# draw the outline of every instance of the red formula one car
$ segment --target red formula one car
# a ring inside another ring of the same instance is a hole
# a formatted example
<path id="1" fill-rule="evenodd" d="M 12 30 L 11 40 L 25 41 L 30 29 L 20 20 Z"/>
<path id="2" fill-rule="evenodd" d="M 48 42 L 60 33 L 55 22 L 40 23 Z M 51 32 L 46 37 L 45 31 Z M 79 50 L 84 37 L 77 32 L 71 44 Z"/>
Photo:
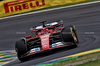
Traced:
<path id="1" fill-rule="evenodd" d="M 15 48 L 15 49 L 17 53 L 18 58 L 20 61 L 24 61 L 29 60 L 29 56 L 31 56 L 37 53 L 49 50 L 52 51 L 51 49 L 54 49 L 67 46 L 72 46 L 77 47 L 78 41 L 78 39 L 76 31 L 75 26 L 64 27 L 63 24 L 63 20 L 59 20 L 61 21 L 52 22 L 54 23 L 44 24 L 44 21 L 43 21 L 41 26 L 38 26 L 34 28 L 31 28 L 31 32 L 34 36 L 32 38 L 31 34 L 30 36 L 26 36 L 26 37 L 21 39 L 21 40 L 16 41 Z"/>

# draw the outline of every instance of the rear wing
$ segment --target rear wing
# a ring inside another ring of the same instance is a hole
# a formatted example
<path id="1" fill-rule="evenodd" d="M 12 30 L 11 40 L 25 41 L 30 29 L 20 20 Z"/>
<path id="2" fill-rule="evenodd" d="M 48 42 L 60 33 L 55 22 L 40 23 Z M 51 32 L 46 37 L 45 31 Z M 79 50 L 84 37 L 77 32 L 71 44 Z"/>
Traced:
<path id="1" fill-rule="evenodd" d="M 59 20 L 61 21 L 56 21 L 52 23 L 46 24 L 46 26 L 53 26 L 59 24 L 59 25 L 63 24 L 63 20 Z"/>
<path id="2" fill-rule="evenodd" d="M 49 26 L 54 26 L 60 24 L 58 25 L 63 25 L 63 20 L 58 20 L 60 21 L 56 21 L 51 23 L 45 24 L 47 28 Z M 43 28 L 43 25 L 39 26 L 38 26 L 34 28 L 30 28 L 30 30 L 37 30 Z"/>

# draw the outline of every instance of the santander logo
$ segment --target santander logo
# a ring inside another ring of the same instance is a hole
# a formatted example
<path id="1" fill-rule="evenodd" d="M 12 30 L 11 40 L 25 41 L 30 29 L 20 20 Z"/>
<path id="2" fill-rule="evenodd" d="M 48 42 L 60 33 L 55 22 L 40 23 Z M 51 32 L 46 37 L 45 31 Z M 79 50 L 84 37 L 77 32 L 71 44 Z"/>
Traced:
<path id="1" fill-rule="evenodd" d="M 48 35 L 44 35 L 40 37 L 43 39 L 44 38 L 48 38 L 50 36 Z"/>

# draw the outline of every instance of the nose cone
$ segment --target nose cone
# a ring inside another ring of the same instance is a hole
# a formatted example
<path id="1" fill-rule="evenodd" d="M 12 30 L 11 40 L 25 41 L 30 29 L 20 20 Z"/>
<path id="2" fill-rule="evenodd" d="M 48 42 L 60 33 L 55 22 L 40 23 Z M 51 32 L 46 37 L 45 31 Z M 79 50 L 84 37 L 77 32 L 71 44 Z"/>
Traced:
<path id="1" fill-rule="evenodd" d="M 50 48 L 49 39 L 50 34 L 44 34 L 46 35 L 42 35 L 40 36 L 41 42 L 42 50 L 48 50 Z"/>

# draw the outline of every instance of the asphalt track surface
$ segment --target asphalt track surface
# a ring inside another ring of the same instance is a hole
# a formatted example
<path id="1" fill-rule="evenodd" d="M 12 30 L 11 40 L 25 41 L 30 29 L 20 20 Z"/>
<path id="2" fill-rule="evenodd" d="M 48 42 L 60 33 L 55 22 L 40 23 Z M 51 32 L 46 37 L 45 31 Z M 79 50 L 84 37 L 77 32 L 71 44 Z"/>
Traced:
<path id="1" fill-rule="evenodd" d="M 64 19 L 64 25 L 68 26 L 69 25 L 74 24 L 72 25 L 76 25 L 76 27 L 79 38 L 80 43 L 79 43 L 77 48 L 75 48 L 68 50 L 67 48 L 63 50 L 56 52 L 53 53 L 49 55 L 40 56 L 36 57 L 29 61 L 23 62 L 21 62 L 17 59 L 14 61 L 4 66 L 27 66 L 36 64 L 50 60 L 65 56 L 71 55 L 74 54 L 85 51 L 93 49 L 100 48 L 100 4 L 95 4 L 97 5 L 87 6 L 82 6 L 74 8 L 68 9 L 64 9 L 52 11 L 43 13 L 33 14 L 25 16 L 24 16 L 13 18 L 8 19 L 0 20 L 0 50 L 14 50 L 14 47 L 16 40 L 21 39 L 19 38 L 30 34 L 29 29 L 31 27 L 38 25 L 40 25 L 39 22 L 44 20 L 48 20 L 46 21 L 50 22 L 62 19 L 63 21 Z"/>

